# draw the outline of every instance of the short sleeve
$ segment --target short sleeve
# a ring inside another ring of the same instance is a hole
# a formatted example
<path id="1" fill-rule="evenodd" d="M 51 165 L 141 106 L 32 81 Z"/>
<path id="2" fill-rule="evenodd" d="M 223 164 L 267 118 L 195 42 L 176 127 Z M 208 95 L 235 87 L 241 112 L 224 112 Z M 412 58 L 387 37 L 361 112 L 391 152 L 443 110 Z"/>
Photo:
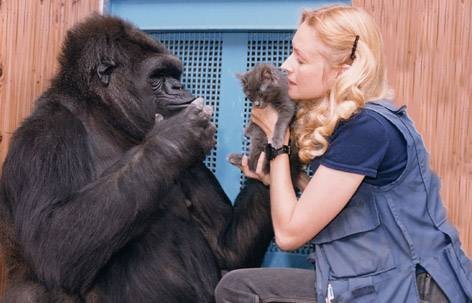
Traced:
<path id="1" fill-rule="evenodd" d="M 327 152 L 319 158 L 319 163 L 327 167 L 338 170 L 360 174 L 374 178 L 376 177 L 381 163 L 385 156 L 389 143 L 389 139 L 384 124 L 368 111 L 363 110 L 338 126 L 331 137 Z"/>

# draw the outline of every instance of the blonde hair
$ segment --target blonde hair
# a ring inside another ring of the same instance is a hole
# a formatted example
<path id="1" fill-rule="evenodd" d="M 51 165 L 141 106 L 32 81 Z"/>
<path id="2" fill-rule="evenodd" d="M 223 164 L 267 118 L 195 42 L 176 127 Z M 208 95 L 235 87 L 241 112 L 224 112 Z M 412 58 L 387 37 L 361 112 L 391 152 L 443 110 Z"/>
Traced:
<path id="1" fill-rule="evenodd" d="M 339 121 L 348 119 L 363 106 L 367 101 L 393 97 L 393 92 L 388 86 L 382 51 L 382 39 L 379 29 L 370 15 L 360 8 L 336 5 L 314 10 L 305 10 L 300 21 L 314 28 L 320 40 L 326 45 L 329 50 L 326 58 L 331 67 L 339 68 L 345 64 L 350 64 L 350 67 L 338 76 L 328 94 L 320 99 L 300 102 L 296 117 L 293 135 L 299 149 L 299 158 L 305 164 L 312 159 L 325 153 L 328 147 L 328 140 Z M 359 36 L 353 60 L 351 58 L 351 54 L 356 37 Z"/>

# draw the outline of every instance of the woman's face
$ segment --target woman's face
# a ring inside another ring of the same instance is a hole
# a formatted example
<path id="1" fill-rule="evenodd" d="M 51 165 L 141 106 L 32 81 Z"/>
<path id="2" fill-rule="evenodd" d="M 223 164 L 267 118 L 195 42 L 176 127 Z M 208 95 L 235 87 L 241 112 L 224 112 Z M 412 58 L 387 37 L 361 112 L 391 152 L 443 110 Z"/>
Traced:
<path id="1" fill-rule="evenodd" d="M 288 72 L 288 93 L 290 98 L 297 101 L 311 100 L 325 96 L 332 86 L 337 75 L 337 71 L 330 66 L 325 56 L 329 55 L 329 50 L 320 40 L 315 30 L 306 23 L 302 23 L 299 27 L 294 36 L 292 42 L 293 50 L 292 54 L 288 57 L 281 67 Z"/>

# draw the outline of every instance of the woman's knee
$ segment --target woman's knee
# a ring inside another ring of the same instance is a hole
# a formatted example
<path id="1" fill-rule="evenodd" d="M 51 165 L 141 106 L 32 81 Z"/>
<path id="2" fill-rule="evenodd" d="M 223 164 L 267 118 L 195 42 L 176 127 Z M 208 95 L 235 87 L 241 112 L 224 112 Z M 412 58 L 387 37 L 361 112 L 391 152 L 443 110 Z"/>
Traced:
<path id="1" fill-rule="evenodd" d="M 224 275 L 217 285 L 215 289 L 215 296 L 216 302 L 232 302 L 228 299 L 233 297 L 237 293 L 243 293 L 247 290 L 249 290 L 248 283 L 247 279 L 251 269 L 238 269 L 229 272 Z"/>

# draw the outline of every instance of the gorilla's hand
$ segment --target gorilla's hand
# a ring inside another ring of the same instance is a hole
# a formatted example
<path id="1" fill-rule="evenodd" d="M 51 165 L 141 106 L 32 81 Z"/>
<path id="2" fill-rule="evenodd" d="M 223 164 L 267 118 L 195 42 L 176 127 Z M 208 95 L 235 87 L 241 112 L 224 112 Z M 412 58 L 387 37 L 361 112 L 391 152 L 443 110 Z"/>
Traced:
<path id="1" fill-rule="evenodd" d="M 212 107 L 203 105 L 203 98 L 198 98 L 185 109 L 182 112 L 167 119 L 163 119 L 162 115 L 156 114 L 156 122 L 153 128 L 147 136 L 146 143 L 159 146 L 160 151 L 173 160 L 180 163 L 189 164 L 192 162 L 202 161 L 207 153 L 211 150 L 216 143 L 214 137 L 216 129 L 211 121 L 212 113 Z"/>
<path id="2" fill-rule="evenodd" d="M 199 97 L 191 103 L 192 104 L 180 114 L 175 117 L 174 128 L 180 128 L 182 133 L 179 138 L 174 138 L 177 140 L 181 139 L 183 144 L 190 147 L 190 152 L 201 152 L 202 156 L 204 156 L 213 148 L 216 143 L 214 137 L 216 130 L 215 126 L 211 121 L 213 110 L 211 106 L 205 105 L 203 99 Z"/>

